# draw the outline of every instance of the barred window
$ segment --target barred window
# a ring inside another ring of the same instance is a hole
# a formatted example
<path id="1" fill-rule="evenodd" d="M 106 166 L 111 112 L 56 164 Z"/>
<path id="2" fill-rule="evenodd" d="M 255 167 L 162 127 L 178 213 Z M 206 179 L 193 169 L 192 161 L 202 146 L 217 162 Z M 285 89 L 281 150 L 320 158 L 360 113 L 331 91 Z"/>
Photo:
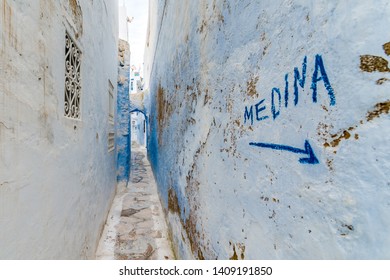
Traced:
<path id="1" fill-rule="evenodd" d="M 76 119 L 80 119 L 80 108 L 81 86 L 81 73 L 80 69 L 81 61 L 81 53 L 79 49 L 71 37 L 66 33 L 65 36 L 65 97 L 64 116 Z"/>
<path id="2" fill-rule="evenodd" d="M 108 81 L 108 96 L 109 102 L 108 118 L 109 124 L 108 143 L 108 151 L 110 152 L 114 150 L 115 148 L 115 141 L 114 122 L 114 112 L 115 108 L 114 99 L 114 87 L 111 81 L 109 79 Z"/>
<path id="3" fill-rule="evenodd" d="M 109 107 L 109 116 L 108 116 L 110 124 L 114 124 L 114 109 L 115 111 L 114 102 L 114 87 L 111 81 L 109 79 L 108 84 L 108 89 Z"/>
<path id="4" fill-rule="evenodd" d="M 108 152 L 110 152 L 114 150 L 115 148 L 115 133 L 113 132 L 109 132 L 108 137 Z"/>

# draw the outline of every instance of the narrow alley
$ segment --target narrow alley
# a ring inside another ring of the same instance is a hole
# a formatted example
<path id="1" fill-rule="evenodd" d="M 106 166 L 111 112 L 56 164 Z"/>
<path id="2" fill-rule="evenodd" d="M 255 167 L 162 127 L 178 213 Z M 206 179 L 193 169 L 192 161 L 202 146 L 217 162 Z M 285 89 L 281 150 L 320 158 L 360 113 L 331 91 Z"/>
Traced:
<path id="1" fill-rule="evenodd" d="M 119 260 L 162 260 L 223 260 L 390 260 L 390 0 L 108 0 L 0 0 L 0 260 Z"/>
<path id="2" fill-rule="evenodd" d="M 107 220 L 96 254 L 96 259 L 127 260 L 170 260 L 174 259 L 170 240 L 169 240 L 166 222 L 157 191 L 157 188 L 151 168 L 146 156 L 146 149 L 133 142 L 132 147 L 130 181 L 127 186 L 119 189 L 115 197 L 109 213 Z"/>

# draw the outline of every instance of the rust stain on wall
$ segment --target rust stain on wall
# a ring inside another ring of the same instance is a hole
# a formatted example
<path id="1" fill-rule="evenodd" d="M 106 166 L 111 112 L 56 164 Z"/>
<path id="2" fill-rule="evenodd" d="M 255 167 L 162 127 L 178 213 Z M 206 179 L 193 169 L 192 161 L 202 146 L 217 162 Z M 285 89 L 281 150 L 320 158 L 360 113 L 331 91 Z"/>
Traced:
<path id="1" fill-rule="evenodd" d="M 16 33 L 14 27 L 14 17 L 12 7 L 8 4 L 6 0 L 4 0 L 2 9 L 3 17 L 2 25 L 2 29 L 4 29 L 4 37 L 2 38 L 7 38 L 9 42 L 10 45 L 16 49 L 17 49 L 17 38 Z M 3 44 L 5 43 L 3 41 L 2 48 L 4 48 Z"/>
<path id="2" fill-rule="evenodd" d="M 251 97 L 253 97 L 257 96 L 256 86 L 259 79 L 259 77 L 254 77 L 253 75 L 247 82 L 247 95 Z"/>
<path id="3" fill-rule="evenodd" d="M 352 127 L 351 127 L 347 129 L 349 130 L 344 130 L 340 133 L 331 135 L 332 140 L 333 139 L 330 143 L 326 142 L 324 143 L 324 147 L 335 147 L 339 145 L 339 144 L 342 140 L 346 140 L 350 138 L 351 136 L 350 132 L 356 128 Z"/>
<path id="4" fill-rule="evenodd" d="M 162 145 L 162 137 L 164 128 L 166 127 L 170 117 L 172 115 L 174 107 L 173 107 L 172 103 L 168 101 L 166 97 L 164 88 L 160 85 L 158 86 L 157 95 L 157 110 L 158 132 L 158 141 L 159 145 Z"/>
<path id="5" fill-rule="evenodd" d="M 72 18 L 77 29 L 76 32 L 76 39 L 77 39 L 82 35 L 83 31 L 83 16 L 81 7 L 78 0 L 69 0 L 69 6 L 71 10 L 72 14 Z"/>
<path id="6" fill-rule="evenodd" d="M 389 81 L 390 81 L 388 78 L 381 78 L 377 80 L 376 83 L 377 85 L 381 85 L 386 82 Z"/>
<path id="7" fill-rule="evenodd" d="M 219 22 L 224 23 L 225 20 L 223 15 L 220 13 L 217 15 L 218 21 L 221 21 Z"/>
<path id="8" fill-rule="evenodd" d="M 200 145 L 194 154 L 192 163 L 188 168 L 188 172 L 186 178 L 187 185 L 185 191 L 186 192 L 185 196 L 190 199 L 189 204 L 190 209 L 181 209 L 180 203 L 176 192 L 171 186 L 168 190 L 168 211 L 173 214 L 177 215 L 183 228 L 182 236 L 183 240 L 188 240 L 188 242 L 194 257 L 200 260 L 205 259 L 205 253 L 209 259 L 212 254 L 208 245 L 204 246 L 201 244 L 205 244 L 204 239 L 204 234 L 198 231 L 200 227 L 197 212 L 200 207 L 197 197 L 199 190 L 200 183 L 197 179 L 199 174 L 197 163 L 200 157 L 205 153 L 205 149 L 210 133 L 210 128 L 205 140 L 200 143 Z M 160 99 L 161 109 L 165 106 L 161 100 L 164 94 L 164 90 L 160 90 Z M 162 119 L 164 119 L 163 111 L 162 114 Z"/>
<path id="9" fill-rule="evenodd" d="M 202 20 L 201 26 L 196 30 L 200 33 L 204 33 L 203 32 L 207 26 L 208 24 L 206 20 Z"/>
<path id="10" fill-rule="evenodd" d="M 376 71 L 381 72 L 390 72 L 390 70 L 388 66 L 388 61 L 385 59 L 379 56 L 369 55 L 361 55 L 360 58 L 360 69 L 363 71 L 368 72 L 372 72 Z"/>
<path id="11" fill-rule="evenodd" d="M 164 97 L 164 89 L 163 89 L 160 84 L 157 91 L 157 112 L 158 130 L 158 142 L 160 146 L 162 143 L 162 131 L 164 116 L 164 104 L 165 106 Z"/>
<path id="12" fill-rule="evenodd" d="M 235 249 L 235 245 L 233 245 L 233 255 L 228 259 L 231 260 L 238 260 L 238 257 Z"/>
<path id="13" fill-rule="evenodd" d="M 387 100 L 387 101 L 375 104 L 374 110 L 368 112 L 366 117 L 367 121 L 370 121 L 378 117 L 383 114 L 389 114 L 390 108 L 390 100 Z"/>
<path id="14" fill-rule="evenodd" d="M 390 110 L 390 100 L 386 100 L 388 101 L 378 103 L 375 105 L 373 110 L 367 112 L 366 116 L 366 120 L 362 120 L 358 123 L 361 125 L 365 122 L 369 122 L 379 117 L 384 114 L 389 114 Z M 341 141 L 350 139 L 352 135 L 351 136 L 351 132 L 355 130 L 358 126 L 359 125 L 355 125 L 355 126 L 349 128 L 341 131 L 341 132 L 334 134 L 330 136 L 332 139 L 324 143 L 324 147 L 328 148 L 329 147 L 337 147 L 340 143 Z M 356 140 L 360 139 L 358 134 L 354 134 L 354 139 Z"/>
<path id="15" fill-rule="evenodd" d="M 79 6 L 78 5 L 77 0 L 69 0 L 69 4 L 72 10 L 73 15 L 76 16 L 77 16 L 77 12 L 79 11 L 77 11 Z"/>
<path id="16" fill-rule="evenodd" d="M 173 214 L 177 214 L 189 240 L 192 253 L 196 257 L 200 260 L 204 260 L 203 252 L 201 247 L 199 244 L 200 237 L 200 233 L 196 229 L 196 217 L 191 209 L 189 216 L 185 222 L 181 216 L 181 211 L 179 203 L 178 198 L 173 188 L 169 188 L 168 193 L 168 211 Z"/>
<path id="17" fill-rule="evenodd" d="M 386 55 L 390 56 L 390 42 L 388 42 L 384 44 L 383 46 L 384 52 L 385 50 Z"/>
<path id="18" fill-rule="evenodd" d="M 205 153 L 206 145 L 211 131 L 210 127 L 205 140 L 201 142 L 200 147 L 195 151 L 194 158 L 193 162 L 189 169 L 186 179 L 187 184 L 186 189 L 186 195 L 191 198 L 190 207 L 189 214 L 187 220 L 183 224 L 190 242 L 190 246 L 194 256 L 203 261 L 205 252 L 210 254 L 209 249 L 202 246 L 201 244 L 204 238 L 197 229 L 197 217 L 196 213 L 200 206 L 196 199 L 197 195 L 199 192 L 200 183 L 197 179 L 199 173 L 197 164 L 199 157 Z"/>
<path id="19" fill-rule="evenodd" d="M 326 163 L 330 171 L 334 171 L 333 159 L 328 159 L 327 158 Z"/>
<path id="20" fill-rule="evenodd" d="M 168 193 L 168 210 L 172 213 L 180 215 L 181 209 L 180 211 L 180 207 L 176 193 L 172 188 L 169 188 Z"/>
<path id="21" fill-rule="evenodd" d="M 361 55 L 360 58 L 360 69 L 366 72 L 372 72 L 376 71 L 383 72 L 390 72 L 388 65 L 388 61 L 382 57 L 371 55 Z M 364 122 L 369 122 L 379 117 L 383 114 L 389 114 L 390 108 L 390 100 L 386 100 L 388 101 L 380 102 L 375 105 L 373 110 L 367 112 L 365 120 L 360 120 L 359 125 L 366 123 Z M 330 136 L 332 139 L 324 142 L 324 147 L 337 147 L 341 141 L 351 139 L 351 132 L 359 126 L 355 125 Z M 390 42 L 383 44 L 383 49 L 387 55 L 390 55 Z M 376 84 L 381 85 L 390 79 L 382 78 L 378 80 L 377 79 Z M 359 139 L 359 135 L 355 134 L 353 139 L 358 140 Z"/>
<path id="22" fill-rule="evenodd" d="M 233 254 L 230 258 L 229 256 L 229 260 L 244 260 L 245 258 L 245 245 L 242 243 L 232 244 L 232 242 L 229 242 L 229 245 L 232 246 L 233 250 Z M 239 254 L 237 254 L 237 251 L 239 251 Z"/>
<path id="23" fill-rule="evenodd" d="M 209 95 L 209 91 L 207 88 L 203 91 L 205 91 L 204 100 L 203 106 L 204 105 L 205 106 L 207 104 L 211 97 Z"/>

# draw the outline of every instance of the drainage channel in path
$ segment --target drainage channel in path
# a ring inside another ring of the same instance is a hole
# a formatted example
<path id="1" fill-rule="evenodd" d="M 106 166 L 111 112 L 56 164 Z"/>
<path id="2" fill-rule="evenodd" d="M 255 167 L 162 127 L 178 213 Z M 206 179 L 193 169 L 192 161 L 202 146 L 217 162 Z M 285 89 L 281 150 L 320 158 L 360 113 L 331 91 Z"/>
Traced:
<path id="1" fill-rule="evenodd" d="M 119 186 L 110 211 L 108 215 L 107 221 L 100 240 L 96 254 L 96 259 L 127 260 L 154 260 L 175 259 L 171 249 L 171 244 L 168 238 L 168 233 L 164 215 L 158 195 L 155 180 L 148 160 L 147 160 L 145 148 L 133 143 L 132 145 L 131 162 L 130 181 L 126 187 Z"/>

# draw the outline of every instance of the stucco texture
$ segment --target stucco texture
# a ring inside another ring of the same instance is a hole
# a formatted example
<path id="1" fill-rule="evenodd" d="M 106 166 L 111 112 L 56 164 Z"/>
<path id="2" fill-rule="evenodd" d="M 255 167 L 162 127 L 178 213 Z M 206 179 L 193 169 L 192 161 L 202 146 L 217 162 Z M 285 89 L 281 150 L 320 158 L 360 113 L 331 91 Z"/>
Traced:
<path id="1" fill-rule="evenodd" d="M 150 121 L 149 154 L 178 254 L 181 258 L 214 259 L 390 259 L 390 180 L 388 176 L 390 161 L 388 149 L 390 132 L 389 105 L 389 49 L 390 3 L 384 0 L 372 2 L 362 1 L 244 1 L 222 0 L 178 1 L 151 0 L 151 19 L 148 32 L 145 66 L 147 87 L 150 93 Z"/>
<path id="2" fill-rule="evenodd" d="M 0 70 L 0 259 L 77 259 L 94 258 L 95 250 L 116 188 L 116 151 L 108 152 L 109 115 L 109 79 L 116 89 L 117 73 L 117 1 L 62 0 L 21 1 L 0 0 Z M 80 74 L 81 88 L 80 119 L 64 117 L 65 68 L 65 37 L 66 31 L 74 41 L 81 53 Z"/>

